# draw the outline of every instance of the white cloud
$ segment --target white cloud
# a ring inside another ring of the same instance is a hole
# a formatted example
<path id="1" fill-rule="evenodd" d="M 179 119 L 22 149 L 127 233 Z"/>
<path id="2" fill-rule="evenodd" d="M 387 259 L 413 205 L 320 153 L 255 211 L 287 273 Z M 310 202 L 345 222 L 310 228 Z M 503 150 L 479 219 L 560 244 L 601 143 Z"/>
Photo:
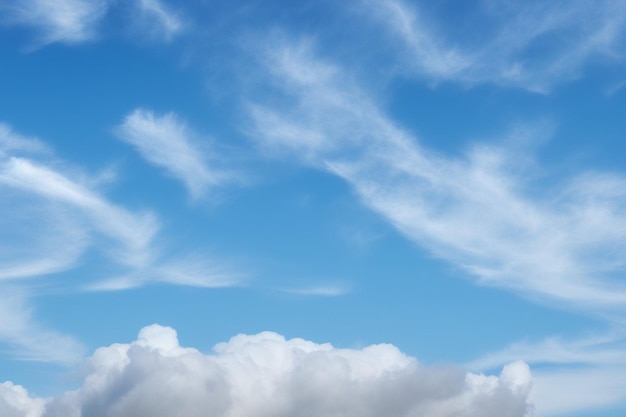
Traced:
<path id="1" fill-rule="evenodd" d="M 535 386 L 531 395 L 536 404 L 537 410 L 541 410 L 541 415 L 550 416 L 562 416 L 583 411 L 593 411 L 595 415 L 601 414 L 603 410 L 620 405 L 626 404 L 626 382 L 623 377 L 626 371 L 626 366 L 607 366 L 576 369 L 563 369 L 548 371 L 540 371 L 533 374 Z"/>
<path id="2" fill-rule="evenodd" d="M 123 248 L 113 253 L 118 261 L 130 265 L 140 266 L 149 261 L 151 255 L 149 245 L 158 227 L 155 217 L 151 213 L 135 214 L 111 203 L 85 186 L 46 166 L 24 158 L 12 157 L 0 163 L 0 184 L 32 195 L 63 204 L 70 209 L 75 209 L 87 219 L 89 226 L 98 231 L 103 235 L 122 244 Z"/>
<path id="3" fill-rule="evenodd" d="M 185 123 L 172 113 L 168 113 L 162 116 L 155 116 L 151 110 L 137 109 L 126 117 L 124 121 L 117 129 L 120 139 L 134 146 L 141 155 L 149 162 L 166 170 L 169 174 L 183 182 L 191 195 L 197 198 L 204 194 L 210 187 L 218 185 L 228 179 L 228 175 L 221 171 L 209 166 L 206 144 L 204 148 L 197 140 L 198 135 L 188 129 Z"/>
<path id="4" fill-rule="evenodd" d="M 351 292 L 351 290 L 347 285 L 339 284 L 327 284 L 325 285 L 319 285 L 297 288 L 286 288 L 282 289 L 283 292 L 292 294 L 301 295 L 315 296 L 334 297 L 345 295 Z"/>
<path id="5" fill-rule="evenodd" d="M 17 152 L 32 153 L 36 154 L 41 153 L 49 153 L 50 151 L 46 145 L 37 139 L 25 137 L 13 131 L 10 126 L 4 123 L 0 122 L 0 158 L 6 155 L 4 154 L 9 152 L 13 153 Z"/>
<path id="6" fill-rule="evenodd" d="M 626 255 L 626 220 L 621 213 L 626 203 L 626 178 L 619 175 L 584 173 L 558 182 L 545 194 L 533 188 L 538 169 L 520 162 L 515 149 L 505 149 L 494 146 L 475 146 L 462 158 L 448 158 L 421 147 L 412 135 L 398 127 L 381 112 L 372 100 L 336 67 L 316 59 L 310 47 L 285 42 L 266 47 L 272 51 L 265 58 L 272 85 L 281 85 L 287 104 L 277 107 L 250 105 L 250 113 L 254 128 L 250 134 L 265 147 L 337 175 L 346 180 L 365 204 L 385 218 L 399 231 L 437 256 L 449 261 L 477 277 L 480 284 L 503 287 L 527 295 L 559 301 L 559 305 L 572 305 L 589 311 L 622 308 L 626 305 L 626 287 L 615 280 L 615 276 L 624 272 Z M 511 143 L 526 136 L 535 138 L 546 135 L 541 127 L 515 130 L 506 139 Z M 306 78 L 300 74 L 298 68 L 306 68 Z M 314 68 L 321 68 L 319 75 L 315 77 Z"/>
<path id="7" fill-rule="evenodd" d="M 517 342 L 502 350 L 488 354 L 469 363 L 470 369 L 488 370 L 498 368 L 512 360 L 522 360 L 533 368 L 534 384 L 531 396 L 538 412 L 543 416 L 561 415 L 588 410 L 600 410 L 626 404 L 626 382 L 623 377 L 626 367 L 626 353 L 624 346 L 623 332 L 615 331 L 602 335 L 597 335 L 575 340 L 566 340 L 560 337 L 551 337 L 537 343 Z"/>
<path id="8" fill-rule="evenodd" d="M 43 0 L 28 0 L 10 1 L 0 4 L 0 13 L 4 12 L 5 20 L 10 24 L 23 25 L 32 28 L 39 33 L 35 46 L 42 46 L 52 43 L 58 42 L 71 44 L 78 43 L 94 39 L 97 32 L 97 25 L 106 13 L 108 6 L 108 0 L 57 0 L 53 1 Z"/>
<path id="9" fill-rule="evenodd" d="M 23 360 L 54 362 L 69 364 L 75 363 L 83 357 L 84 347 L 73 338 L 44 328 L 33 318 L 33 312 L 25 292 L 18 289 L 2 286 L 0 290 L 0 341 L 8 347 L 9 354 L 15 358 Z M 2 408 L 0 399 L 0 411 Z"/>
<path id="10" fill-rule="evenodd" d="M 0 128 L 0 191 L 3 197 L 0 201 L 0 227 L 4 231 L 0 236 L 0 279 L 32 278 L 65 271 L 77 266 L 83 254 L 90 248 L 96 248 L 104 253 L 115 267 L 114 272 L 104 272 L 82 283 L 85 290 L 116 290 L 132 288 L 156 282 L 210 288 L 241 285 L 246 276 L 226 261 L 197 252 L 175 255 L 163 251 L 164 243 L 156 241 L 159 224 L 154 213 L 133 211 L 111 201 L 97 190 L 98 183 L 113 176 L 108 171 L 94 178 L 81 175 L 69 174 L 63 171 L 64 164 L 44 158 L 40 161 L 24 157 L 10 156 L 19 151 L 47 151 L 42 155 L 48 157 L 51 152 L 38 142 L 21 137 L 2 124 Z M 180 167 L 189 174 L 209 175 L 205 167 L 184 166 L 188 157 L 199 163 L 197 152 L 189 147 L 185 137 L 176 139 L 180 141 L 164 151 L 186 152 L 186 156 L 179 156 Z M 158 135 L 158 129 L 170 127 L 176 120 L 167 115 L 156 123 L 148 133 Z M 193 183 L 201 188 L 207 184 Z M 135 112 L 138 118 L 146 114 Z M 205 181 L 201 177 L 189 180 Z M 111 273 L 113 278 L 104 278 Z M 183 131 L 184 127 L 175 125 Z M 158 144 L 162 150 L 165 145 Z"/>
<path id="11" fill-rule="evenodd" d="M 182 417 L 219 416 L 239 417 L 256 416 L 286 417 L 340 415 L 346 417 L 413 416 L 521 417 L 533 413 L 527 398 L 532 382 L 528 367 L 520 361 L 506 366 L 499 377 L 465 373 L 450 367 L 424 367 L 389 344 L 373 345 L 360 350 L 335 348 L 329 344 L 318 344 L 300 339 L 287 340 L 276 333 L 266 332 L 255 335 L 239 335 L 215 347 L 215 353 L 206 355 L 194 349 L 180 347 L 174 329 L 153 325 L 142 329 L 136 342 L 128 344 L 116 344 L 97 350 L 89 362 L 91 370 L 78 390 L 49 399 L 41 415 L 41 402 L 32 404 L 30 414 L 16 414 L 20 417 L 134 416 L 175 415 Z M 19 389 L 4 394 L 9 401 L 35 402 Z"/>
<path id="12" fill-rule="evenodd" d="M 425 17 L 418 7 L 399 0 L 370 1 L 364 0 L 363 4 L 371 17 L 380 23 L 390 35 L 401 42 L 400 54 L 402 67 L 436 82 L 443 81 L 454 81 L 466 84 L 487 83 L 516 86 L 535 91 L 545 92 L 554 85 L 577 78 L 586 64 L 598 58 L 619 59 L 623 56 L 626 37 L 626 8 L 621 1 L 607 0 L 594 2 L 570 1 L 544 2 L 540 1 L 518 2 L 486 2 L 465 21 L 467 28 L 456 33 L 438 32 L 436 16 Z M 481 25 L 480 36 L 475 29 L 476 25 Z"/>
<path id="13" fill-rule="evenodd" d="M 32 398 L 24 387 L 7 382 L 0 384 L 0 414 L 4 417 L 40 417 L 43 412 L 46 400 L 38 398 Z"/>
<path id="14" fill-rule="evenodd" d="M 169 42 L 173 37 L 179 34 L 184 28 L 183 22 L 178 15 L 173 12 L 159 0 L 136 0 L 136 12 L 133 18 L 133 24 L 142 35 L 157 39 L 161 39 Z"/>
<path id="15" fill-rule="evenodd" d="M 176 285 L 204 288 L 219 288 L 243 285 L 247 277 L 237 269 L 223 261 L 219 261 L 208 256 L 196 255 L 176 258 L 172 260 L 159 261 L 136 272 L 86 285 L 85 289 L 92 291 L 116 291 L 134 288 L 151 283 L 161 282 Z"/>

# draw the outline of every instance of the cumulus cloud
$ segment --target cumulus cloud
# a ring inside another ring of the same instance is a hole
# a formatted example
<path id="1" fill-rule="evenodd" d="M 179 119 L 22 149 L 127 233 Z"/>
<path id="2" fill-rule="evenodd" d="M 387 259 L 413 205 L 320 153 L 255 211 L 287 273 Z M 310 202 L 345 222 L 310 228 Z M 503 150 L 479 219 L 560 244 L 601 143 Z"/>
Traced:
<path id="1" fill-rule="evenodd" d="M 41 399 L 31 399 L 24 390 L 5 382 L 2 393 L 4 402 L 21 405 L 15 417 L 45 417 L 114 416 L 118 417 L 169 416 L 189 417 L 212 416 L 246 417 L 251 416 L 323 416 L 334 415 L 362 417 L 397 416 L 415 417 L 420 416 L 519 417 L 532 415 L 532 407 L 527 400 L 532 381 L 528 367 L 520 362 L 506 365 L 499 376 L 466 373 L 456 368 L 422 366 L 390 344 L 373 345 L 362 349 L 338 349 L 329 344 L 319 344 L 301 339 L 287 340 L 276 333 L 266 332 L 255 335 L 237 335 L 227 342 L 216 345 L 213 354 L 204 354 L 192 348 L 181 347 L 174 329 L 153 325 L 141 330 L 137 340 L 129 344 L 117 344 L 98 349 L 89 360 L 90 372 L 79 389 L 46 400 L 43 412 Z"/>
<path id="2" fill-rule="evenodd" d="M 473 146 L 463 158 L 450 158 L 420 146 L 415 137 L 387 118 L 372 99 L 339 67 L 316 57 L 310 45 L 283 40 L 267 47 L 262 61 L 266 63 L 270 82 L 285 96 L 284 105 L 275 106 L 254 104 L 249 106 L 252 123 L 251 136 L 266 149 L 337 175 L 351 185 L 364 204 L 378 213 L 403 234 L 439 257 L 450 261 L 477 278 L 479 283 L 507 288 L 522 293 L 593 311 L 624 307 L 626 303 L 626 287 L 613 278 L 626 269 L 626 218 L 622 215 L 626 200 L 626 177 L 617 174 L 585 173 L 556 181 L 548 194 L 538 192 L 530 172 L 537 173 L 536 165 L 521 162 L 514 151 L 492 145 Z M 506 138 L 508 143 L 545 136 L 544 126 L 515 128 Z"/>
<path id="3" fill-rule="evenodd" d="M 38 398 L 32 398 L 24 387 L 9 382 L 0 383 L 0 414 L 4 417 L 38 417 L 42 415 L 44 408 L 45 400 Z"/>
<path id="4" fill-rule="evenodd" d="M 198 142 L 198 135 L 191 131 L 181 119 L 172 112 L 161 116 L 155 115 L 151 110 L 137 109 L 126 117 L 123 123 L 116 129 L 120 139 L 134 146 L 141 155 L 149 162 L 164 169 L 172 176 L 182 181 L 193 197 L 201 197 L 210 187 L 218 185 L 229 178 L 224 172 L 209 166 L 206 143 L 204 147 Z"/>
<path id="5" fill-rule="evenodd" d="M 400 49 L 403 68 L 434 81 L 452 81 L 466 84 L 487 83 L 515 86 L 545 93 L 556 84 L 578 77 L 586 64 L 598 58 L 613 59 L 623 56 L 626 38 L 626 9 L 622 1 L 606 0 L 591 3 L 584 1 L 558 1 L 554 2 L 530 1 L 521 3 L 503 2 L 485 2 L 464 22 L 467 29 L 450 33 L 439 30 L 436 16 L 427 16 L 416 6 L 400 0 L 371 1 L 364 0 L 362 4 L 370 17 L 381 24 L 392 37 L 404 45 Z M 475 28 L 478 24 L 483 28 L 478 37 Z"/>
<path id="6" fill-rule="evenodd" d="M 57 0 L 53 1 L 43 0 L 27 0 L 13 1 L 9 0 L 0 4 L 0 13 L 4 13 L 4 19 L 8 24 L 22 25 L 34 29 L 38 34 L 35 46 L 42 46 L 57 42 L 73 44 L 95 39 L 98 22 L 105 16 L 108 6 L 108 0 Z"/>
<path id="7" fill-rule="evenodd" d="M 541 341 L 532 343 L 528 341 L 517 342 L 500 351 L 490 353 L 469 363 L 469 368 L 483 370 L 496 369 L 513 360 L 522 360 L 533 368 L 534 389 L 531 395 L 537 410 L 541 410 L 541 415 L 561 415 L 573 412 L 606 408 L 626 402 L 626 382 L 623 377 L 626 367 L 625 339 L 622 332 L 614 331 L 608 333 L 570 340 L 554 336 Z M 590 386 L 587 381 L 595 381 Z"/>

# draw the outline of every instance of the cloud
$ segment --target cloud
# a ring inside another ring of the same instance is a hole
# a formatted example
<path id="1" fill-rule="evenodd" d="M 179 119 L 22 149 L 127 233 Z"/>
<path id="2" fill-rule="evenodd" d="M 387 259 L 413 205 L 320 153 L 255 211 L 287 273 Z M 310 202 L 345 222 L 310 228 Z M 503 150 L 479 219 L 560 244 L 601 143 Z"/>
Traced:
<path id="1" fill-rule="evenodd" d="M 286 288 L 282 289 L 283 292 L 298 295 L 314 296 L 335 297 L 345 295 L 351 292 L 351 290 L 349 286 L 341 284 L 328 284 L 326 285 L 319 285 L 306 287 L 296 288 Z"/>
<path id="2" fill-rule="evenodd" d="M 599 410 L 626 403 L 626 384 L 623 377 L 626 367 L 626 357 L 623 332 L 615 331 L 602 335 L 596 335 L 574 340 L 565 340 L 561 337 L 550 337 L 534 344 L 527 341 L 514 343 L 501 351 L 490 353 L 469 363 L 469 368 L 481 370 L 496 369 L 512 360 L 522 360 L 533 368 L 534 386 L 531 394 L 537 410 L 544 416 L 558 415 L 589 410 Z M 593 385 L 587 382 L 594 381 Z"/>
<path id="3" fill-rule="evenodd" d="M 8 347 L 8 353 L 16 359 L 34 361 L 55 362 L 67 364 L 77 363 L 84 355 L 84 347 L 73 338 L 44 328 L 33 318 L 33 311 L 25 291 L 3 285 L 0 289 L 0 341 Z M 2 410 L 2 402 L 0 398 L 0 410 Z"/>
<path id="4" fill-rule="evenodd" d="M 34 154 L 49 153 L 50 151 L 46 145 L 37 139 L 25 137 L 13 131 L 10 126 L 5 123 L 0 122 L 0 158 L 6 155 L 4 154 L 9 152 L 13 153 L 17 152 L 29 154 Z"/>
<path id="5" fill-rule="evenodd" d="M 614 278 L 625 271 L 626 247 L 626 218 L 622 215 L 626 202 L 626 177 L 616 174 L 586 172 L 567 178 L 551 179 L 548 193 L 534 162 L 521 162 L 514 147 L 507 149 L 493 145 L 476 145 L 460 158 L 449 158 L 420 146 L 416 138 L 388 119 L 371 98 L 339 67 L 316 57 L 310 44 L 283 40 L 265 47 L 262 61 L 267 65 L 268 81 L 285 98 L 279 106 L 251 104 L 249 108 L 251 123 L 250 136 L 273 153 L 335 174 L 350 184 L 363 203 L 379 214 L 404 235 L 436 256 L 449 261 L 476 277 L 479 284 L 501 287 L 542 299 L 557 300 L 561 306 L 572 306 L 593 312 L 622 309 L 626 306 L 626 287 Z M 506 143 L 518 143 L 546 136 L 544 125 L 516 128 L 504 138 Z"/>
<path id="6" fill-rule="evenodd" d="M 626 383 L 623 376 L 626 371 L 626 366 L 586 367 L 575 369 L 565 369 L 541 371 L 533 374 L 533 378 L 535 386 L 532 394 L 538 410 L 542 410 L 542 415 L 549 416 L 557 416 L 584 411 L 591 411 L 595 414 L 602 413 L 603 409 L 609 409 L 614 406 L 626 404 Z"/>
<path id="7" fill-rule="evenodd" d="M 443 31 L 435 15 L 426 15 L 418 7 L 399 0 L 370 1 L 361 2 L 367 15 L 382 26 L 391 37 L 403 45 L 397 49 L 402 68 L 436 82 L 451 81 L 465 84 L 490 83 L 519 87 L 544 93 L 557 84 L 577 78 L 587 64 L 599 59 L 618 60 L 623 57 L 626 38 L 626 8 L 621 1 L 608 0 L 591 3 L 583 1 L 563 1 L 551 2 L 531 1 L 522 3 L 502 2 L 486 2 L 467 16 L 462 25 L 444 25 L 458 28 L 453 31 Z M 476 26 L 483 28 L 480 32 L 475 31 Z"/>
<path id="8" fill-rule="evenodd" d="M 155 116 L 152 111 L 144 109 L 137 109 L 126 117 L 123 123 L 116 129 L 120 139 L 134 146 L 144 159 L 153 164 L 165 169 L 169 174 L 183 182 L 191 195 L 195 198 L 202 196 L 209 188 L 220 184 L 228 178 L 227 174 L 208 165 L 206 150 L 197 140 L 198 135 L 188 129 L 185 123 L 174 113 L 168 113 L 162 116 Z"/>
<path id="9" fill-rule="evenodd" d="M 161 39 L 165 41 L 169 41 L 182 32 L 184 28 L 183 21 L 159 0 L 136 0 L 135 5 L 135 15 L 132 23 L 141 35 L 150 37 L 154 39 Z"/>
<path id="10" fill-rule="evenodd" d="M 26 389 L 19 385 L 15 385 L 10 382 L 5 382 L 0 385 L 0 414 L 4 417 L 40 417 L 43 412 L 45 404 L 45 400 L 43 399 L 30 397 Z"/>
<path id="11" fill-rule="evenodd" d="M 37 277 L 66 271 L 78 266 L 80 259 L 89 248 L 98 248 L 111 262 L 106 266 L 114 266 L 113 272 L 102 272 L 107 278 L 90 274 L 90 279 L 81 285 L 84 290 L 116 290 L 133 288 L 155 282 L 210 288 L 241 285 L 246 276 L 225 261 L 197 252 L 174 255 L 164 251 L 165 244 L 158 239 L 159 225 L 156 215 L 149 211 L 134 211 L 111 201 L 95 188 L 103 175 L 93 178 L 82 175 L 71 174 L 66 165 L 50 159 L 51 152 L 39 142 L 19 136 L 4 124 L 0 124 L 0 191 L 3 197 L 0 201 L 0 226 L 4 232 L 0 236 L 0 280 Z M 199 163 L 198 153 L 189 147 L 186 138 L 174 137 L 180 142 L 164 150 L 187 152 L 186 156 L 177 157 L 182 168 L 189 174 L 209 175 L 206 167 L 183 166 L 188 157 Z M 169 126 L 176 120 L 167 115 L 150 126 L 156 131 Z M 33 155 L 39 158 L 12 156 L 19 151 L 41 152 L 43 148 L 46 153 Z M 110 172 L 104 172 L 105 180 L 111 176 Z M 183 125 L 175 125 L 180 130 L 185 132 Z M 137 118 L 146 114 L 135 112 Z M 201 177 L 189 181 L 204 181 Z M 157 153 L 158 157 L 166 155 Z"/>
<path id="12" fill-rule="evenodd" d="M 301 339 L 287 340 L 276 333 L 265 332 L 254 335 L 239 335 L 215 346 L 213 354 L 204 354 L 192 348 L 181 347 L 174 329 L 153 324 L 141 330 L 137 340 L 129 344 L 115 344 L 97 350 L 89 361 L 90 371 L 79 389 L 48 399 L 41 415 L 41 399 L 31 399 L 21 388 L 5 383 L 4 401 L 25 404 L 19 417 L 133 416 L 176 415 L 181 417 L 218 416 L 242 417 L 251 416 L 321 416 L 325 415 L 358 416 L 439 416 L 521 417 L 533 413 L 527 398 L 532 382 L 528 367 L 519 361 L 505 366 L 499 377 L 467 373 L 451 367 L 427 367 L 418 364 L 416 360 L 403 354 L 392 345 L 374 345 L 359 349 L 338 349 L 329 344 L 318 344 Z"/>
<path id="13" fill-rule="evenodd" d="M 139 287 L 151 283 L 161 283 L 202 288 L 220 288 L 244 285 L 248 276 L 225 262 L 206 256 L 194 255 L 196 256 L 186 256 L 157 262 L 138 271 L 86 285 L 85 289 L 91 291 L 119 291 Z"/>
<path id="14" fill-rule="evenodd" d="M 43 199 L 61 204 L 83 216 L 90 227 L 96 230 L 106 237 L 114 240 L 122 244 L 123 249 L 114 251 L 115 258 L 123 264 L 139 266 L 149 261 L 150 255 L 149 245 L 158 228 L 155 216 L 150 213 L 136 214 L 128 211 L 108 201 L 87 187 L 44 165 L 24 158 L 12 157 L 7 160 L 0 162 L 0 186 L 6 186 L 13 190 L 18 190 Z"/>
<path id="15" fill-rule="evenodd" d="M 108 6 L 108 0 L 57 0 L 53 1 L 41 0 L 22 0 L 20 1 L 9 1 L 0 6 L 0 13 L 4 13 L 4 19 L 8 24 L 30 27 L 39 34 L 34 46 L 39 47 L 56 42 L 74 44 L 95 39 L 98 22 L 105 16 Z"/>

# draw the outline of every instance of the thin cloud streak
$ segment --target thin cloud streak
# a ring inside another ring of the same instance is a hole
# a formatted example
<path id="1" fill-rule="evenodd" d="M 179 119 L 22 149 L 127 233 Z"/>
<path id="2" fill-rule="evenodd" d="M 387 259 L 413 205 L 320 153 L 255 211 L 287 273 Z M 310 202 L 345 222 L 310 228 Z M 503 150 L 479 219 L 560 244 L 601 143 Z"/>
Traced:
<path id="1" fill-rule="evenodd" d="M 325 285 L 319 285 L 306 287 L 296 288 L 284 288 L 280 290 L 284 292 L 290 294 L 308 296 L 335 297 L 337 297 L 349 294 L 351 292 L 351 288 L 349 286 L 338 284 L 329 284 Z"/>

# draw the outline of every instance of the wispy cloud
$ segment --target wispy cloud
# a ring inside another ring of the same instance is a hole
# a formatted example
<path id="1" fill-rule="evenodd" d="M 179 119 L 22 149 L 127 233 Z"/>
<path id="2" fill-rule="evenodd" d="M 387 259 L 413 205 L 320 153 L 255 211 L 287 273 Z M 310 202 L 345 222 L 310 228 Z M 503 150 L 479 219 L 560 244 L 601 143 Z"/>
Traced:
<path id="1" fill-rule="evenodd" d="M 230 178 L 225 171 L 209 166 L 210 152 L 207 139 L 201 144 L 197 134 L 190 130 L 184 122 L 174 113 L 168 113 L 161 116 L 155 115 L 152 111 L 144 109 L 137 109 L 126 117 L 123 123 L 116 129 L 120 139 L 134 146 L 141 155 L 149 162 L 166 170 L 169 174 L 183 182 L 190 194 L 195 198 L 202 196 L 210 187 L 219 185 Z"/>
<path id="2" fill-rule="evenodd" d="M 136 0 L 135 12 L 132 23 L 141 35 L 160 40 L 169 41 L 182 32 L 184 28 L 184 24 L 181 18 L 162 2 L 159 0 Z"/>
<path id="3" fill-rule="evenodd" d="M 248 278 L 247 274 L 241 272 L 240 268 L 236 268 L 223 261 L 207 255 L 196 255 L 177 258 L 171 260 L 157 261 L 152 265 L 145 267 L 140 270 L 123 275 L 88 284 L 83 288 L 89 291 L 116 291 L 134 288 L 149 284 L 161 283 L 202 288 L 218 288 L 238 286 L 244 285 Z"/>
<path id="4" fill-rule="evenodd" d="M 577 78 L 587 64 L 599 58 L 610 59 L 622 59 L 625 51 L 626 31 L 626 8 L 621 1 L 607 0 L 595 2 L 575 1 L 542 2 L 534 1 L 520 3 L 502 2 L 486 2 L 468 19 L 465 31 L 443 32 L 444 22 L 438 25 L 436 16 L 424 16 L 419 7 L 400 0 L 366 1 L 361 2 L 368 15 L 386 29 L 387 33 L 402 43 L 399 53 L 402 68 L 436 82 L 443 81 L 452 81 L 466 84 L 487 83 L 516 86 L 545 93 L 556 84 Z M 478 25 L 484 28 L 479 39 L 474 29 Z"/>
<path id="5" fill-rule="evenodd" d="M 27 26 L 36 31 L 38 35 L 33 46 L 38 47 L 57 42 L 73 44 L 91 40 L 96 37 L 98 24 L 106 13 L 109 4 L 109 0 L 57 0 L 53 1 L 41 0 L 23 0 L 21 1 L 11 1 L 0 3 L 0 11 L 4 16 L 4 21 L 10 24 Z"/>
<path id="6" fill-rule="evenodd" d="M 528 167 L 516 158 L 513 150 L 484 145 L 471 148 L 463 158 L 453 159 L 423 148 L 411 134 L 396 126 L 358 86 L 337 67 L 316 58 L 309 46 L 285 42 L 273 45 L 265 60 L 272 60 L 267 69 L 275 85 L 283 85 L 282 93 L 292 100 L 280 108 L 255 104 L 249 107 L 254 128 L 252 136 L 263 145 L 339 176 L 347 181 L 365 204 L 385 218 L 399 231 L 437 256 L 450 261 L 477 278 L 479 283 L 507 288 L 520 293 L 559 301 L 561 305 L 574 305 L 587 311 L 618 308 L 626 306 L 626 288 L 613 278 L 625 270 L 626 221 L 620 208 L 626 204 L 626 178 L 617 174 L 581 173 L 570 178 L 559 178 L 548 194 L 534 188 L 536 179 L 527 174 L 536 167 Z M 536 128 L 517 129 L 507 136 L 515 137 L 547 135 L 540 124 Z"/>
<path id="7" fill-rule="evenodd" d="M 0 158 L 10 153 L 13 154 L 17 153 L 34 154 L 48 153 L 51 151 L 44 143 L 37 139 L 23 136 L 13 131 L 10 126 L 4 123 L 0 122 Z"/>
<path id="8" fill-rule="evenodd" d="M 560 415 L 578 411 L 606 408 L 626 403 L 626 383 L 623 377 L 626 367 L 625 339 L 622 331 L 614 331 L 605 334 L 595 335 L 579 339 L 570 340 L 559 337 L 550 337 L 538 342 L 517 342 L 500 351 L 490 353 L 469 363 L 468 368 L 478 370 L 496 369 L 509 362 L 513 358 L 526 362 L 533 368 L 534 384 L 532 396 L 538 410 L 545 416 Z M 593 385 L 587 382 L 594 381 Z"/>
<path id="9" fill-rule="evenodd" d="M 330 283 L 328 284 L 318 284 L 313 286 L 309 286 L 286 288 L 281 289 L 281 291 L 291 294 L 307 296 L 336 297 L 345 295 L 351 293 L 351 288 L 347 285 L 339 283 Z"/>
<path id="10" fill-rule="evenodd" d="M 423 367 L 391 345 L 374 345 L 359 349 L 338 349 L 329 344 L 319 344 L 301 339 L 287 340 L 277 333 L 265 332 L 254 335 L 238 335 L 214 347 L 215 354 L 204 354 L 195 349 L 180 346 L 176 332 L 170 328 L 154 325 L 142 329 L 136 341 L 126 344 L 116 344 L 98 349 L 90 360 L 90 373 L 79 390 L 54 397 L 46 401 L 42 417 L 85 414 L 104 415 L 114 413 L 139 417 L 159 415 L 197 416 L 200 409 L 204 415 L 221 416 L 276 416 L 339 415 L 349 417 L 392 415 L 397 416 L 422 415 L 450 417 L 462 414 L 469 417 L 531 416 L 532 408 L 527 399 L 532 380 L 527 365 L 517 362 L 505 366 L 499 376 L 466 373 L 451 367 Z M 27 396 L 23 390 L 0 390 L 0 407 L 4 396 L 29 400 L 23 402 L 40 411 L 42 404 Z M 31 416 L 23 413 L 18 417 Z"/>
<path id="11" fill-rule="evenodd" d="M 43 328 L 33 317 L 32 308 L 24 291 L 4 285 L 0 289 L 0 343 L 8 345 L 10 354 L 15 358 L 25 360 L 66 363 L 67 364 L 75 363 L 83 358 L 85 351 L 84 347 L 72 337 Z"/>
<path id="12" fill-rule="evenodd" d="M 50 200 L 65 204 L 72 209 L 76 209 L 89 221 L 89 226 L 98 231 L 106 237 L 114 239 L 123 245 L 122 249 L 114 252 L 115 258 L 125 264 L 134 265 L 142 265 L 150 260 L 149 243 L 159 227 L 154 215 L 150 213 L 136 214 L 128 211 L 108 201 L 83 185 L 48 167 L 23 158 L 13 157 L 0 164 L 0 184 Z"/>

